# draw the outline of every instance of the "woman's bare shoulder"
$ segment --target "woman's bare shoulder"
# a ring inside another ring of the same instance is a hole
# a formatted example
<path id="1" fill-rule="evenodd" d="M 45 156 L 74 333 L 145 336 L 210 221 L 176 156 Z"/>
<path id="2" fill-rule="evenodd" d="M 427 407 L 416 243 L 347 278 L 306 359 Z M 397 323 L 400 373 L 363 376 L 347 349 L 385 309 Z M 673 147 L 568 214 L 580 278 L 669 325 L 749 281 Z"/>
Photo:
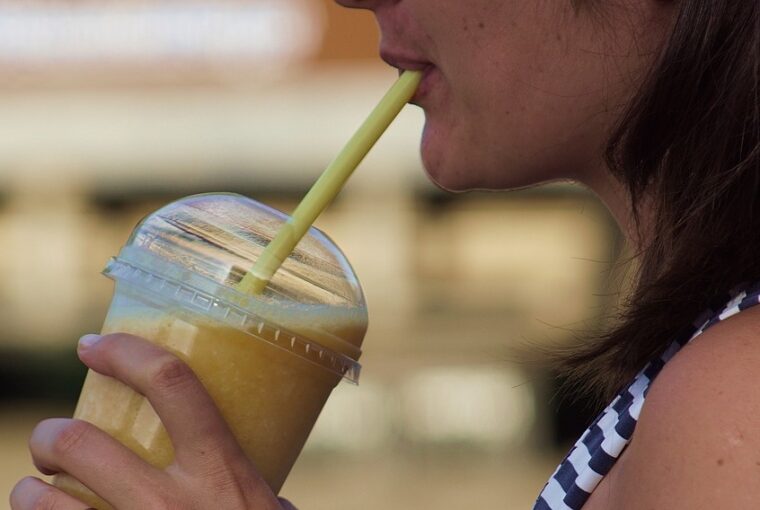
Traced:
<path id="1" fill-rule="evenodd" d="M 743 312 L 714 326 L 681 350 L 663 369 L 650 388 L 631 443 L 621 459 L 619 469 L 611 491 L 622 506 L 617 508 L 687 508 L 695 510 L 720 508 L 727 510 L 753 508 L 760 504 L 760 398 L 760 305 Z"/>
<path id="2" fill-rule="evenodd" d="M 760 399 L 760 306 L 745 311 L 712 327 L 681 350 L 663 369 L 650 388 L 631 443 L 621 459 L 613 484 L 609 488 L 620 508 L 644 508 L 737 509 L 754 508 L 760 504 Z"/>

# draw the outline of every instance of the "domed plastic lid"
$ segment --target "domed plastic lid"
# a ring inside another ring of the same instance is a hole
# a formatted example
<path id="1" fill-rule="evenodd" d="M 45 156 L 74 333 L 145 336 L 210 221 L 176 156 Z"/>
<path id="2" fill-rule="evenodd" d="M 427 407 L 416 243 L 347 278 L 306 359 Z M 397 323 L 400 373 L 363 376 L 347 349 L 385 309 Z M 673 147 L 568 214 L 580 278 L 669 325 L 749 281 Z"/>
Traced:
<path id="1" fill-rule="evenodd" d="M 356 382 L 360 368 L 356 361 L 367 325 L 367 312 L 362 290 L 354 272 L 343 254 L 329 238 L 316 228 L 311 228 L 273 277 L 269 285 L 261 295 L 252 296 L 241 293 L 236 286 L 287 219 L 286 215 L 251 199 L 235 194 L 204 194 L 187 197 L 166 206 L 143 219 L 136 227 L 119 256 L 110 262 L 103 273 L 119 281 L 128 280 L 182 305 L 224 321 Z"/>

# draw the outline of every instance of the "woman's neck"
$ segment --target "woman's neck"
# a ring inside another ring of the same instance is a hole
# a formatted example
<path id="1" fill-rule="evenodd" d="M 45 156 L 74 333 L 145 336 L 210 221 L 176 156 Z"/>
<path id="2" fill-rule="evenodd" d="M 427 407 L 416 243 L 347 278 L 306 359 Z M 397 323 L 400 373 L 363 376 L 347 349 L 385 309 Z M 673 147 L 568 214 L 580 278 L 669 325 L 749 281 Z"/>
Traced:
<path id="1" fill-rule="evenodd" d="M 605 167 L 599 171 L 588 174 L 577 180 L 593 191 L 601 200 L 611 213 L 630 246 L 637 254 L 647 245 L 649 235 L 652 231 L 654 218 L 652 212 L 650 196 L 644 195 L 637 204 L 633 204 L 627 187 Z"/>

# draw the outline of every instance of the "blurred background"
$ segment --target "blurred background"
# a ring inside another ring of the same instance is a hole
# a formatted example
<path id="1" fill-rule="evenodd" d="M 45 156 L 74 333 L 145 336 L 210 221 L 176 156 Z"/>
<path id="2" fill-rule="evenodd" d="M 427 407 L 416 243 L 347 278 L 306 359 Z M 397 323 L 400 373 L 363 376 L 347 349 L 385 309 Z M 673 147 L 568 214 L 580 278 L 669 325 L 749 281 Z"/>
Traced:
<path id="1" fill-rule="evenodd" d="M 369 13 L 339 9 L 328 0 L 98 0 L 0 1 L 0 366 L 0 509 L 17 479 L 34 472 L 25 445 L 34 423 L 45 416 L 71 415 L 85 371 L 74 355 L 78 336 L 99 330 L 113 285 L 98 273 L 143 215 L 184 194 L 234 190 L 289 212 L 397 75 L 377 58 L 377 30 Z M 559 398 L 553 372 L 525 361 L 516 350 L 572 341 L 574 336 L 597 327 L 609 306 L 608 272 L 620 249 L 619 233 L 604 208 L 585 190 L 565 183 L 509 194 L 444 195 L 426 180 L 417 153 L 423 113 L 409 106 L 359 169 L 345 191 L 317 224 L 343 248 L 364 284 L 371 315 L 361 386 L 340 385 L 328 404 L 282 494 L 306 510 L 437 508 L 528 508 L 592 412 L 582 400 L 573 406 Z"/>

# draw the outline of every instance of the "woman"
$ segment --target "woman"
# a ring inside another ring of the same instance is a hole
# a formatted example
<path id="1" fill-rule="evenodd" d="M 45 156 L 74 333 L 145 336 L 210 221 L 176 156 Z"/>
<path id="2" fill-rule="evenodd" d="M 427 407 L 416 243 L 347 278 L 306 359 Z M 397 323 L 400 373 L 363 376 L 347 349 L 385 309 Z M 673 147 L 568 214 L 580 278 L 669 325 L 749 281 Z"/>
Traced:
<path id="1" fill-rule="evenodd" d="M 760 360 L 760 307 L 754 307 L 760 288 L 760 202 L 760 158 L 758 88 L 760 61 L 760 5 L 752 0 L 338 0 L 343 6 L 372 9 L 382 30 L 381 57 L 401 69 L 425 69 L 425 79 L 414 101 L 427 113 L 421 153 L 430 178 L 446 190 L 511 189 L 567 178 L 591 188 L 607 204 L 638 255 L 639 274 L 629 303 L 613 331 L 562 357 L 561 366 L 581 386 L 613 402 L 588 430 L 553 475 L 537 500 L 535 509 L 746 509 L 760 506 L 760 383 L 753 383 Z M 124 336 L 84 337 L 78 352 L 85 365 L 146 392 L 176 441 L 198 441 L 197 450 L 165 471 L 155 471 L 94 427 L 70 420 L 48 420 L 38 425 L 29 444 L 36 464 L 44 474 L 66 470 L 122 509 L 276 509 L 290 506 L 275 498 L 240 451 L 209 398 L 191 372 L 165 352 L 140 339 Z M 18 484 L 11 497 L 13 509 L 49 508 L 79 510 L 86 506 L 38 480 L 29 477 Z M 168 377 L 160 390 L 147 388 L 148 376 L 134 368 L 147 364 Z"/>

